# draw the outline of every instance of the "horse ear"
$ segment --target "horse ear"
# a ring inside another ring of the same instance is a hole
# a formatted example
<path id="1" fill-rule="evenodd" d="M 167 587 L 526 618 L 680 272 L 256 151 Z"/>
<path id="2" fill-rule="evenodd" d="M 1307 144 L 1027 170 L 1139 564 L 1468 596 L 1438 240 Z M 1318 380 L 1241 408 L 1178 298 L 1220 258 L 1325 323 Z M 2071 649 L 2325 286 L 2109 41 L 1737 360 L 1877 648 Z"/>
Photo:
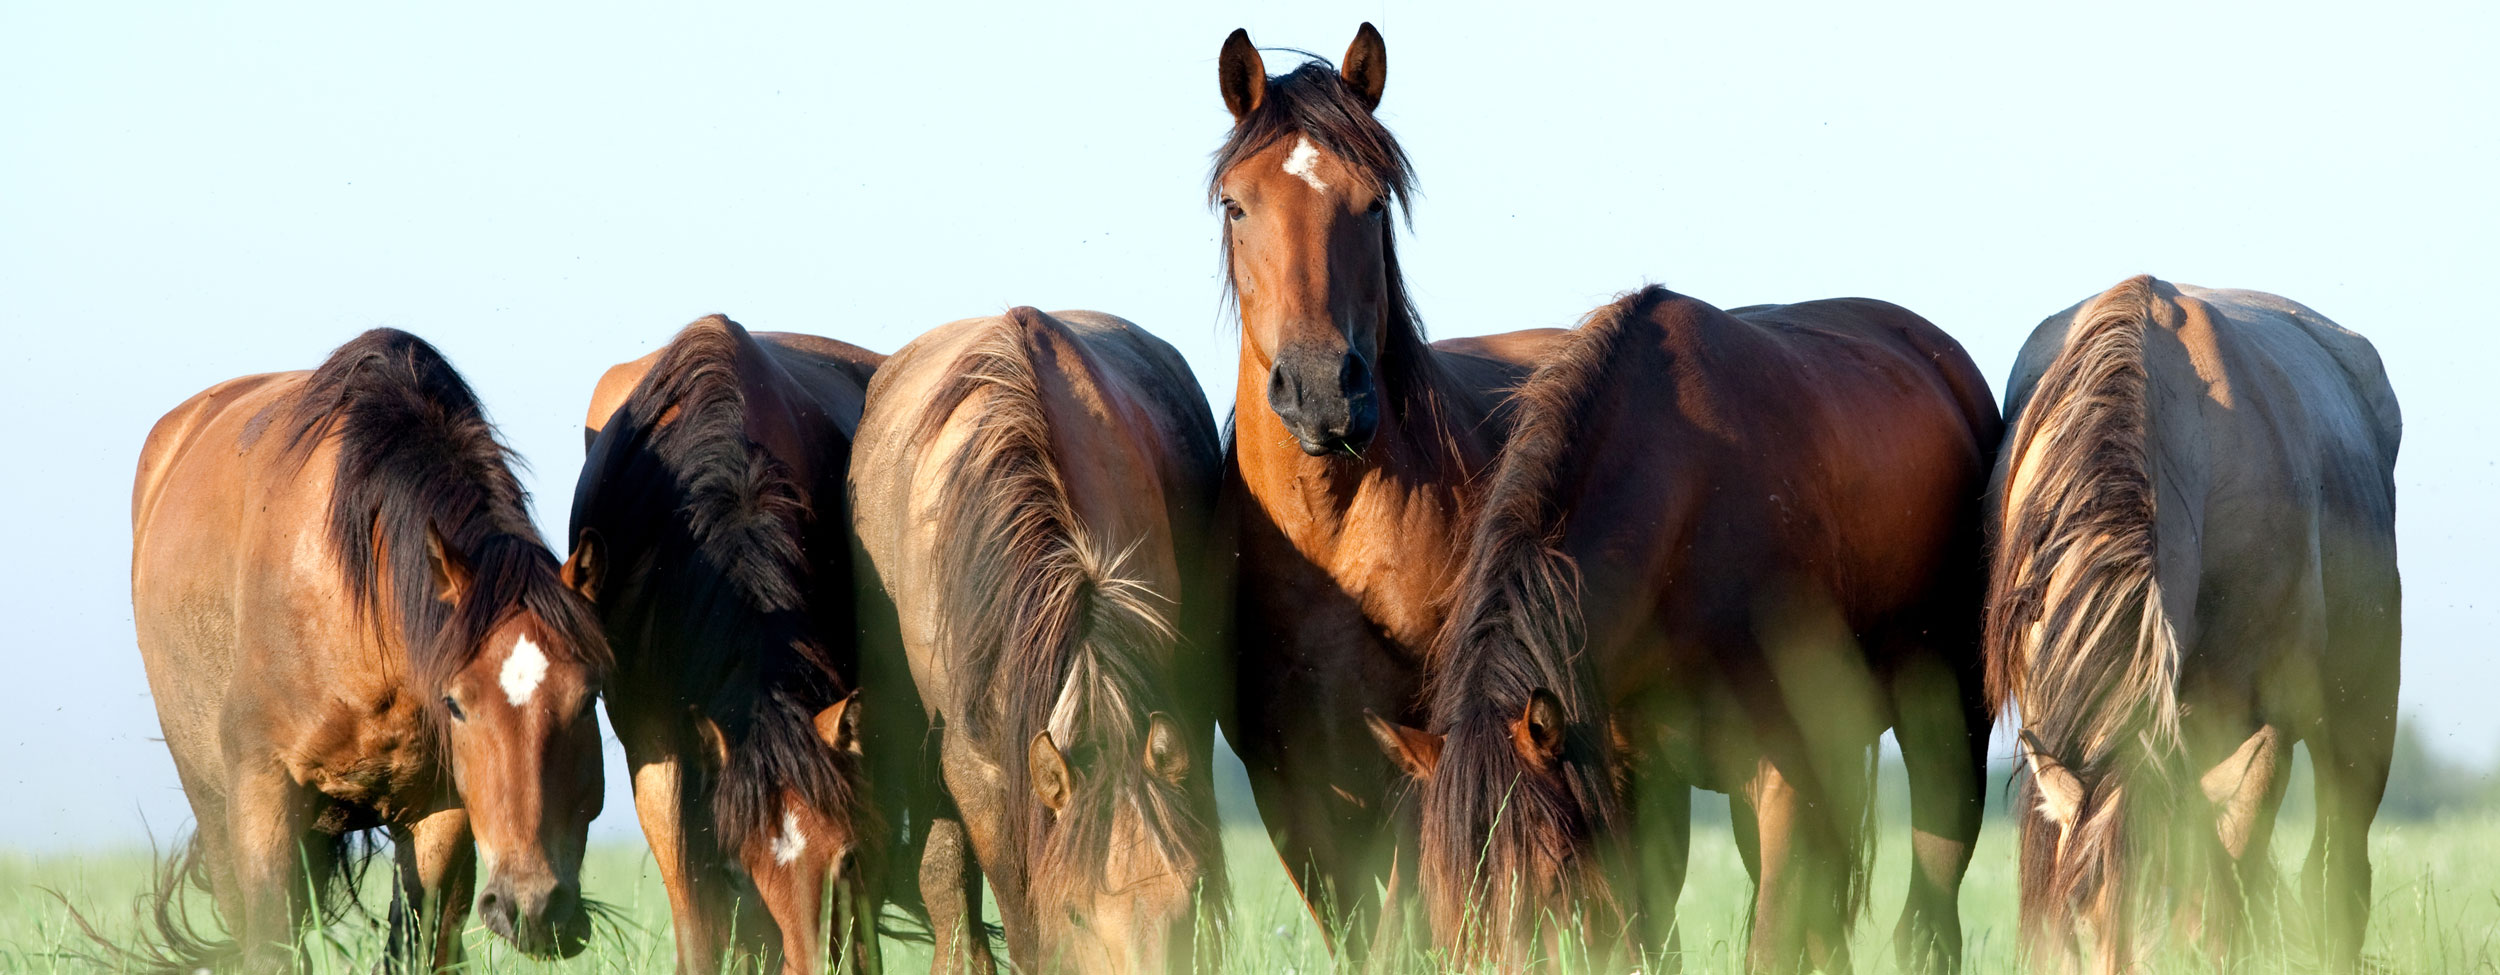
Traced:
<path id="1" fill-rule="evenodd" d="M 597 530 L 585 528 L 581 532 L 561 569 L 561 581 L 587 599 L 596 601 L 604 573 L 603 542 Z"/>
<path id="2" fill-rule="evenodd" d="M 1245 29 L 1237 29 L 1226 39 L 1219 55 L 1219 85 L 1225 102 L 1237 124 L 1248 117 L 1263 101 L 1267 78 L 1261 57 Z"/>
<path id="3" fill-rule="evenodd" d="M 1150 713 L 1146 750 L 1143 759 L 1146 770 L 1176 786 L 1183 783 L 1190 771 L 1191 758 L 1180 728 L 1172 717 L 1161 711 Z"/>
<path id="4" fill-rule="evenodd" d="M 1341 76 L 1362 98 L 1368 108 L 1377 110 L 1385 88 L 1386 64 L 1385 41 L 1372 24 L 1364 21 L 1342 60 Z"/>
<path id="5" fill-rule="evenodd" d="M 1027 759 L 1035 795 L 1044 805 L 1055 813 L 1065 808 L 1072 792 L 1071 773 L 1064 756 L 1055 745 L 1047 731 L 1036 733 L 1029 743 Z"/>
<path id="6" fill-rule="evenodd" d="M 1418 780 L 1429 780 L 1437 768 L 1443 746 L 1444 736 L 1389 722 L 1367 708 L 1364 713 L 1367 728 L 1385 753 L 1411 777 Z"/>
<path id="7" fill-rule="evenodd" d="M 711 768 L 717 771 L 728 766 L 728 749 L 724 732 L 713 719 L 696 708 L 689 707 L 697 738 L 703 749 L 703 754 L 711 763 Z"/>
<path id="8" fill-rule="evenodd" d="M 1548 766 L 1561 757 L 1565 717 L 1558 700 L 1545 688 L 1536 688 L 1531 694 L 1519 717 L 1512 722 L 1511 730 L 1515 744 L 1524 758 L 1540 768 Z"/>
<path id="9" fill-rule="evenodd" d="M 2039 811 L 2062 830 L 2072 830 L 2078 817 L 2084 792 L 2081 782 L 2066 766 L 2044 752 L 2031 732 L 2024 730 L 2020 734 L 2024 752 L 2035 782 L 2041 794 Z"/>
<path id="10" fill-rule="evenodd" d="M 437 530 L 429 523 L 426 534 L 426 545 L 429 570 L 438 598 L 445 603 L 457 603 L 470 581 L 470 572 L 457 556 L 448 552 Z"/>
<path id="11" fill-rule="evenodd" d="M 813 726 L 819 737 L 833 750 L 857 756 L 861 753 L 859 729 L 859 709 L 855 706 L 858 694 L 856 690 L 816 714 L 813 719 Z"/>

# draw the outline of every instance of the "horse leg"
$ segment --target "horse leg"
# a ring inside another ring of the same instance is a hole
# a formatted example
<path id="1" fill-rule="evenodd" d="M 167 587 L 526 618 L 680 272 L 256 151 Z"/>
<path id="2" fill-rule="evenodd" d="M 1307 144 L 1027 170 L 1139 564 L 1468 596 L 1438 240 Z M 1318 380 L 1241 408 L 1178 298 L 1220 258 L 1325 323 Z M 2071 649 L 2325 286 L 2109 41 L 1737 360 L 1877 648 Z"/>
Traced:
<path id="1" fill-rule="evenodd" d="M 317 847 L 326 851 L 326 840 L 310 831 L 317 795 L 293 781 L 283 769 L 273 764 L 238 773 L 231 796 L 227 826 L 240 916 L 235 918 L 242 957 L 241 970 L 249 972 L 282 972 L 295 968 L 295 949 L 301 928 L 311 916 L 313 896 L 328 877 L 314 872 L 326 857 L 313 856 Z"/>
<path id="2" fill-rule="evenodd" d="M 461 933 L 473 894 L 476 861 L 465 809 L 435 811 L 411 826 L 391 826 L 397 882 L 389 917 L 390 936 L 385 971 L 411 970 L 417 957 L 428 957 L 427 973 L 449 971 L 460 965 L 464 954 Z"/>
<path id="3" fill-rule="evenodd" d="M 685 795 L 687 758 L 668 750 L 636 748 L 628 737 L 628 759 L 631 766 L 635 811 L 658 868 L 669 901 L 679 975 L 706 975 L 717 970 L 723 958 L 726 938 L 718 919 L 727 917 L 727 906 L 713 903 L 719 897 L 704 877 L 707 828 L 696 831 L 687 830 L 691 800 Z"/>
<path id="4" fill-rule="evenodd" d="M 1661 971 L 1681 972 L 1680 932 L 1677 926 L 1677 909 L 1688 868 L 1691 833 L 1691 786 L 1681 777 L 1664 767 L 1665 763 L 1654 758 L 1641 764 L 1632 787 L 1632 819 L 1640 902 L 1637 945 L 1643 957 L 1633 960 L 1644 966 L 1654 957 Z"/>
<path id="5" fill-rule="evenodd" d="M 1889 689 L 1896 733 L 1909 781 L 1912 828 L 1912 858 L 1908 894 L 1894 932 L 1896 960 L 1903 972 L 1955 973 L 1961 968 L 1962 936 L 1958 914 L 1958 896 L 1982 822 L 1986 752 L 1991 718 L 1974 647 L 1956 646 L 1956 659 L 1949 663 L 1937 654 L 1911 652 L 1891 676 Z"/>
<path id="6" fill-rule="evenodd" d="M 1757 826 L 1759 875 L 1753 924 L 1749 939 L 1747 969 L 1755 973 L 1787 973 L 1813 969 L 1843 975 L 1852 967 L 1846 935 L 1848 873 L 1856 867 L 1854 854 L 1841 832 L 1855 822 L 1831 814 L 1836 804 L 1811 798 L 1792 777 L 1766 757 L 1746 789 Z"/>
<path id="7" fill-rule="evenodd" d="M 2310 741 L 2317 809 L 2315 832 L 2303 871 L 2304 898 L 2312 929 L 2322 934 L 2320 957 L 2325 971 L 2358 971 L 2370 908 L 2371 866 L 2367 844 L 2369 830 L 2383 795 L 2395 734 L 2394 694 L 2389 693 L 2383 702 L 2366 708 L 2330 700 L 2331 713 Z"/>
<path id="8" fill-rule="evenodd" d="M 956 811 L 949 807 L 944 816 L 931 818 L 919 871 L 921 896 L 928 910 L 933 943 L 932 975 L 963 973 L 990 975 L 995 966 L 981 919 L 981 880 L 967 832 Z"/>

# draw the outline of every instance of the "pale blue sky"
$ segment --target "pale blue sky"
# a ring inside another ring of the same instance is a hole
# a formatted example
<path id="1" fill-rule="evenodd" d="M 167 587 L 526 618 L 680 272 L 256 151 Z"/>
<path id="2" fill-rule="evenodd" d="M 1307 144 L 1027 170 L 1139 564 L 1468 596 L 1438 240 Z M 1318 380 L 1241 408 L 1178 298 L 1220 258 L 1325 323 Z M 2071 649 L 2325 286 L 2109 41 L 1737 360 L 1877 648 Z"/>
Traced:
<path id="1" fill-rule="evenodd" d="M 1727 306 L 1859 293 L 1907 304 L 1959 337 L 1994 382 L 2037 320 L 2130 274 L 2276 291 L 2307 303 L 2378 342 L 2409 420 L 2399 478 L 2407 637 L 2403 708 L 2449 753 L 2484 758 L 2500 743 L 2491 634 L 2500 631 L 2500 460 L 2491 395 L 2495 340 L 2485 284 L 2500 262 L 2499 16 L 2490 4 L 2092 6 L 2070 14 L 1999 3 L 1911 11 L 1741 4 L 1625 5 L 1582 13 L 1395 3 L 1085 8 L 800 5 L 693 12 L 615 3 L 517 11 L 499 5 L 189 5 L 0 1 L 0 414 L 12 418 L 0 511 L 0 848 L 128 842 L 145 818 L 164 834 L 188 819 L 158 732 L 129 625 L 127 493 L 137 446 L 155 417 L 202 386 L 241 373 L 308 367 L 360 329 L 389 324 L 428 336 L 468 375 L 532 470 L 540 523 L 560 529 L 581 452 L 578 421 L 596 375 L 714 310 L 758 328 L 822 332 L 888 352 L 928 326 L 1017 304 L 1098 308 L 1132 318 L 1182 347 L 1220 412 L 1231 402 L 1234 338 L 1220 311 L 1214 219 L 1202 202 L 1207 156 L 1229 124 L 1214 86 L 1214 55 L 1228 30 L 1335 56 L 1365 18 L 1382 28 L 1393 56 L 1383 114 L 1417 161 L 1423 191 L 1404 258 L 1429 326 L 1441 336 L 1563 324 L 1614 293 L 1652 280 Z M 620 774 L 600 832 L 631 834 Z"/>

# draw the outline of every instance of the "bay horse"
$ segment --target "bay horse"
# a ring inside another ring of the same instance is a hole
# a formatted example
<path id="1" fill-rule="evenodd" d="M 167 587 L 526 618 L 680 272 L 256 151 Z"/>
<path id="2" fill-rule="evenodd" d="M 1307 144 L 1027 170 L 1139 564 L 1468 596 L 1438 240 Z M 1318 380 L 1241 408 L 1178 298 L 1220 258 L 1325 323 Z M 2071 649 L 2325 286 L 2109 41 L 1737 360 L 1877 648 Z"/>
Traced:
<path id="1" fill-rule="evenodd" d="M 2134 968 L 2140 926 L 2167 900 L 2220 956 L 2240 952 L 2248 915 L 2271 904 L 2275 873 L 2267 852 L 2293 743 L 2306 741 L 2314 758 L 2317 821 L 2302 879 L 2321 964 L 2332 971 L 2356 969 L 2369 912 L 2369 834 L 2392 755 L 2399 676 L 2401 588 L 2396 557 L 2393 472 L 2403 427 L 2396 399 L 2371 343 L 2302 305 L 2267 293 L 2197 288 L 2138 276 L 2045 320 L 2028 338 L 2006 387 L 2006 414 L 2015 420 L 1993 490 L 1995 544 L 1986 637 L 1990 697 L 2018 709 L 2027 774 L 2017 788 L 2023 946 L 2073 969 L 2080 963 L 2078 925 L 2089 924 L 2100 972 Z"/>
<path id="2" fill-rule="evenodd" d="M 1400 777 L 1371 742 L 1360 719 L 1367 710 L 1414 722 L 1427 648 L 1446 612 L 1477 480 L 1509 429 L 1501 397 L 1564 332 L 1546 328 L 1429 343 L 1402 278 L 1390 210 L 1408 207 L 1413 175 L 1404 150 L 1374 115 L 1385 85 L 1385 42 L 1368 22 L 1359 28 L 1340 69 L 1316 60 L 1273 78 L 1244 30 L 1232 33 L 1219 55 L 1219 83 L 1235 124 L 1215 157 L 1210 196 L 1223 210 L 1223 268 L 1243 329 L 1225 487 L 1240 549 L 1232 674 L 1237 688 L 1223 730 L 1247 766 L 1262 817 L 1293 881 L 1336 948 L 1357 960 L 1369 952 L 1381 893 L 1401 890 L 1391 805 Z M 1400 924 L 1375 931 L 1393 938 Z"/>
<path id="3" fill-rule="evenodd" d="M 877 970 L 882 830 L 861 753 L 856 601 L 844 482 L 867 384 L 882 356 L 834 340 L 784 333 L 755 334 L 717 314 L 685 326 L 664 348 L 603 375 L 590 407 L 588 456 L 573 498 L 571 579 L 593 602 L 619 666 L 607 690 L 610 717 L 632 766 L 637 812 L 669 895 L 680 973 L 714 972 L 729 951 L 768 959 L 777 947 L 783 972 L 819 972 L 832 960 L 861 973 Z"/>
<path id="4" fill-rule="evenodd" d="M 1905 969 L 1954 971 L 1960 960 L 1957 893 L 1980 823 L 1988 712 L 1979 660 L 1982 493 L 2001 427 L 1989 389 L 1959 345 L 1923 318 L 1889 303 L 1853 298 L 1722 310 L 1652 285 L 1593 312 L 1515 392 L 1516 429 L 1488 478 L 1454 608 L 1433 653 L 1423 728 L 1370 719 L 1374 734 L 1420 789 L 1421 888 L 1437 944 L 1456 962 L 1519 970 L 1585 953 L 1676 965 L 1675 909 L 1685 872 L 1692 785 L 1730 794 L 1738 849 L 1757 884 L 1746 963 L 1751 971 L 1848 970 L 1847 928 L 1866 887 L 1873 745 L 1886 726 L 1896 729 L 1912 781 L 1914 867 L 1895 945 Z"/>
<path id="5" fill-rule="evenodd" d="M 378 827 L 388 831 L 399 868 L 390 917 L 392 954 L 442 970 L 461 963 L 460 933 L 473 887 L 485 925 L 529 955 L 571 956 L 583 948 L 590 924 L 577 881 L 587 825 L 602 805 L 599 732 L 591 709 L 611 664 L 589 605 L 568 588 L 530 521 L 524 492 L 474 393 L 435 348 L 407 332 L 376 328 L 339 347 L 315 370 L 229 379 L 187 400 L 155 424 L 142 451 L 133 496 L 132 596 L 138 641 L 169 749 L 198 823 L 190 854 L 235 942 L 204 942 L 168 923 L 163 934 L 187 969 L 236 955 L 244 971 L 285 971 L 300 927 L 345 866 L 340 857 L 349 834 Z"/>
<path id="6" fill-rule="evenodd" d="M 1220 458 L 1216 429 L 1192 375 L 1170 345 L 1109 314 L 1018 309 L 944 325 L 906 344 L 875 376 L 850 473 L 858 541 L 889 605 L 891 628 L 936 746 L 912 781 L 944 786 L 916 801 L 910 817 L 922 827 L 921 894 L 937 944 L 936 971 L 990 971 L 993 962 L 980 930 L 982 877 L 995 892 L 1011 958 L 1019 972 L 1183 972 L 1216 953 L 1226 889 L 1210 769 L 1214 703 L 1204 680 L 1224 593 L 1212 531 Z M 900 709 L 900 687 L 872 683 L 868 692 Z"/>

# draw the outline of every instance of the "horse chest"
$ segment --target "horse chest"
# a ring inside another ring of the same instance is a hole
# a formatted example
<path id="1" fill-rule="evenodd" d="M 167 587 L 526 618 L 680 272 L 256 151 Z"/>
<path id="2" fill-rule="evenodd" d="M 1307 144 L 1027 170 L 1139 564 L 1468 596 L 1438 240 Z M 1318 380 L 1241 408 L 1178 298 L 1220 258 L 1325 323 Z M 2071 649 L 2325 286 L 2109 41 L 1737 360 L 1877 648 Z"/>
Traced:
<path id="1" fill-rule="evenodd" d="M 337 701 L 319 712 L 292 748 L 289 766 L 296 779 L 337 800 L 377 810 L 387 818 L 425 804 L 430 785 L 437 780 L 435 750 L 414 706 L 391 695 L 361 707 Z"/>

